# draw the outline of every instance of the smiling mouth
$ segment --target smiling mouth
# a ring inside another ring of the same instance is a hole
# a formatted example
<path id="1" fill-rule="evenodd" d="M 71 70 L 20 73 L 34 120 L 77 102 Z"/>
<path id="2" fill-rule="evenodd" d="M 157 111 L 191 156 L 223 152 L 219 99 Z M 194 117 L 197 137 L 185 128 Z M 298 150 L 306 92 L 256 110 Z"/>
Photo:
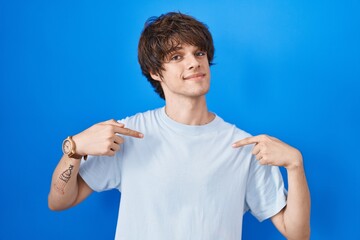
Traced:
<path id="1" fill-rule="evenodd" d="M 183 78 L 185 80 L 195 80 L 203 78 L 206 74 L 202 73 L 196 73 L 198 74 L 194 74 Z"/>

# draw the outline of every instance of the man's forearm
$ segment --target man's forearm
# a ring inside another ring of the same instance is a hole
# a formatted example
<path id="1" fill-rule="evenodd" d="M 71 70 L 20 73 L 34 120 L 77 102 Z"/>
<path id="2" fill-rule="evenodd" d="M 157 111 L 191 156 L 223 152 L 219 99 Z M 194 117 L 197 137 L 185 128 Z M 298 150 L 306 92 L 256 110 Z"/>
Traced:
<path id="1" fill-rule="evenodd" d="M 48 198 L 48 204 L 50 209 L 55 210 L 62 210 L 71 207 L 75 201 L 77 197 L 78 191 L 77 176 L 79 171 L 80 161 L 79 159 L 68 158 L 65 154 L 60 161 L 53 174 L 52 179 L 50 191 Z"/>
<path id="2" fill-rule="evenodd" d="M 291 169 L 287 169 L 288 177 L 288 192 L 287 205 L 284 211 L 283 219 L 286 235 L 288 239 L 309 239 L 310 233 L 310 196 L 309 189 L 307 183 L 303 166 L 298 166 Z"/>

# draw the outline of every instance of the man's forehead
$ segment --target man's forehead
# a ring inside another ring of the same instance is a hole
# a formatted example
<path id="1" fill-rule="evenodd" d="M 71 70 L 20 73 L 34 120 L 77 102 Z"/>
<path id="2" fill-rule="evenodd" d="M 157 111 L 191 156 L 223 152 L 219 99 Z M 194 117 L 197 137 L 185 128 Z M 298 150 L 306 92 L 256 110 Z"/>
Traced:
<path id="1" fill-rule="evenodd" d="M 168 52 L 169 53 L 176 51 L 179 51 L 185 49 L 183 48 L 188 48 L 188 47 L 197 49 L 200 47 L 196 46 L 192 45 L 193 44 L 183 43 L 179 43 L 175 45 L 169 47 Z"/>

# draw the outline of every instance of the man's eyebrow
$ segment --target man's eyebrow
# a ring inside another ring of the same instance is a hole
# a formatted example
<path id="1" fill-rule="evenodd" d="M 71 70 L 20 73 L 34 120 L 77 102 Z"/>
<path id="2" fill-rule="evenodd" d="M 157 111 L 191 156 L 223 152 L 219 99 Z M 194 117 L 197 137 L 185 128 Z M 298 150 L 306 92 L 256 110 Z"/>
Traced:
<path id="1" fill-rule="evenodd" d="M 169 50 L 169 54 L 171 54 L 177 51 L 179 51 L 183 49 L 183 47 L 181 46 L 177 46 L 173 47 Z"/>
<path id="2" fill-rule="evenodd" d="M 173 47 L 169 49 L 167 53 L 166 53 L 164 57 L 166 60 L 166 58 L 170 58 L 171 56 L 172 55 L 176 53 L 177 53 L 183 49 L 183 47 L 178 45 L 178 46 Z"/>

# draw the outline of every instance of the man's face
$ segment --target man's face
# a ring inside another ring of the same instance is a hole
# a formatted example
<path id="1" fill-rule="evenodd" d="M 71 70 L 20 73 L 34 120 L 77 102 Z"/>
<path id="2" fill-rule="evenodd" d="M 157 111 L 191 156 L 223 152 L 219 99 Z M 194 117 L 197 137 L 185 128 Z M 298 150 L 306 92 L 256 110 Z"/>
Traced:
<path id="1" fill-rule="evenodd" d="M 167 101 L 178 97 L 193 98 L 202 97 L 208 92 L 210 85 L 210 68 L 206 52 L 199 50 L 196 46 L 182 44 L 175 52 L 168 55 L 163 66 L 165 70 L 162 72 L 163 78 L 157 75 L 151 75 L 153 79 L 160 81 Z"/>

